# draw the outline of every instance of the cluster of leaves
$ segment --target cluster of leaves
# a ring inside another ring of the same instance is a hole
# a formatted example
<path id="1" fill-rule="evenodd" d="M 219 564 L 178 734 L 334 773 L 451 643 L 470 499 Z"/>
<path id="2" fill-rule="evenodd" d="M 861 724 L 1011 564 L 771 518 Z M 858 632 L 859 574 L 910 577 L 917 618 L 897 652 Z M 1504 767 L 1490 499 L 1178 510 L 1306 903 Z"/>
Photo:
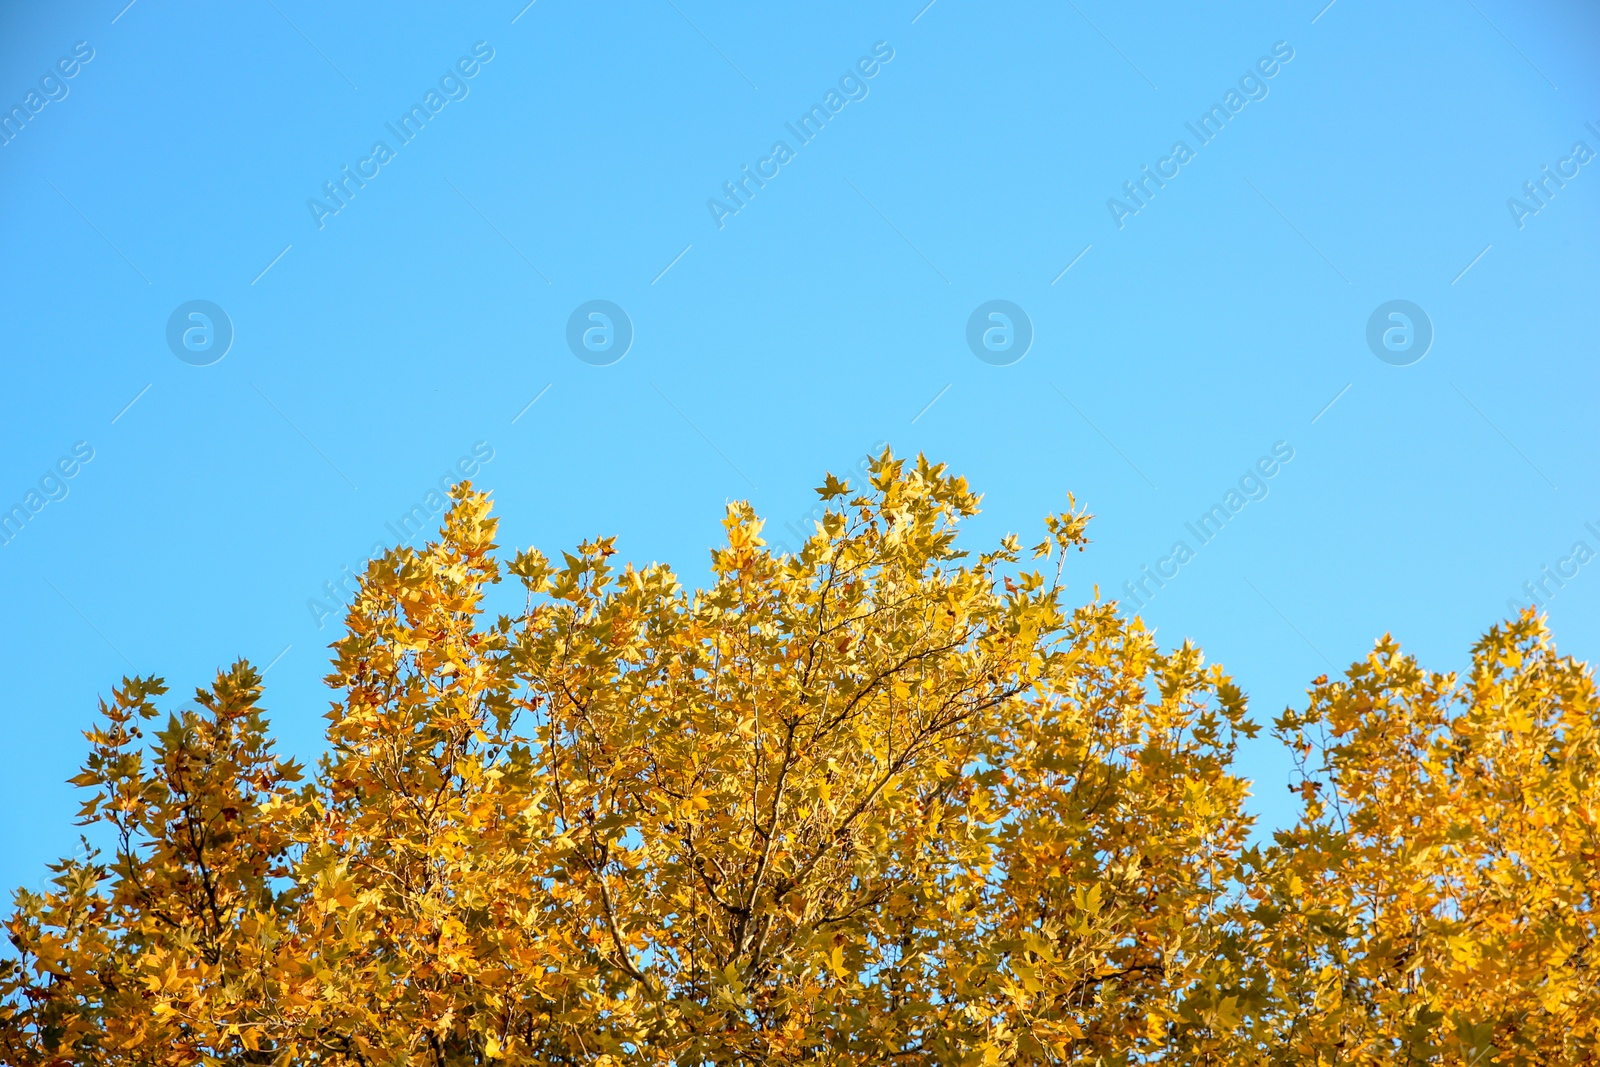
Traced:
<path id="1" fill-rule="evenodd" d="M 1281 1063 L 1600 1064 L 1600 947 L 1596 922 L 1600 891 L 1600 707 L 1591 668 L 1556 654 L 1543 621 L 1529 613 L 1489 632 L 1473 649 L 1473 664 L 1466 682 L 1422 668 L 1387 636 L 1339 682 L 1318 678 L 1305 711 L 1287 711 L 1276 723 L 1280 735 L 1301 757 L 1304 815 L 1295 829 L 1280 833 L 1265 876 L 1252 881 L 1265 958 L 1301 962 L 1277 971 Z"/>
<path id="2" fill-rule="evenodd" d="M 147 741 L 159 680 L 125 680 L 91 732 L 83 819 L 114 830 L 116 846 L 58 864 L 50 891 L 19 894 L 0 975 L 0 1056 L 7 1064 L 654 1065 L 848 1064 L 1594 1062 L 1597 702 L 1588 670 L 1555 654 L 1531 617 L 1481 643 L 1470 686 L 1421 671 L 1386 641 L 1342 683 L 1319 679 L 1306 712 L 1285 714 L 1278 731 L 1303 757 L 1306 817 L 1268 849 L 1251 848 L 1235 745 L 1254 733 L 1240 689 L 1190 645 L 1163 653 L 1142 625 L 1104 602 L 1062 606 L 1061 559 L 1087 544 L 1081 511 L 1052 516 L 1032 558 L 1055 562 L 1054 574 L 1031 570 L 1015 537 L 972 559 L 954 541 L 978 498 L 944 467 L 883 454 L 861 493 L 829 476 L 819 529 L 797 555 L 773 556 L 748 505 L 730 505 L 709 589 L 686 591 L 665 566 L 614 568 L 610 538 L 582 544 L 557 565 L 531 550 L 501 562 L 487 497 L 460 485 L 437 543 L 395 550 L 369 566 L 334 654 L 328 750 L 311 779 L 271 752 L 257 672 L 240 662 Z M 486 619 L 484 595 L 508 576 L 527 589 L 522 612 Z"/>

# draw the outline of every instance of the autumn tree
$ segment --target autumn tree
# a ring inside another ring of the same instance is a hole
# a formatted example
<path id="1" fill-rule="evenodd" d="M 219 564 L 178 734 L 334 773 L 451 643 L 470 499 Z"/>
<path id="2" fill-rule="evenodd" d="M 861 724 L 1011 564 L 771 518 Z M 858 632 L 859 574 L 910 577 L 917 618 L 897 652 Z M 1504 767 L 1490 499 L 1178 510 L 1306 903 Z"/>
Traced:
<path id="1" fill-rule="evenodd" d="M 1285 712 L 1276 728 L 1301 758 L 1305 813 L 1295 828 L 1282 832 L 1252 886 L 1259 900 L 1261 947 L 1275 994 L 1278 1062 L 1301 1064 L 1506 1064 L 1571 1065 L 1600 1063 L 1600 952 L 1595 909 L 1600 889 L 1600 705 L 1590 667 L 1557 655 L 1544 621 L 1529 613 L 1491 630 L 1474 648 L 1467 678 L 1426 670 L 1387 636 L 1341 680 L 1318 679 L 1305 709 Z"/>
<path id="2" fill-rule="evenodd" d="M 1518 1026 L 1565 1024 L 1567 1061 L 1593 1039 L 1573 1018 L 1592 997 L 1594 699 L 1587 672 L 1550 654 L 1530 621 L 1474 682 L 1470 758 L 1434 750 L 1462 697 L 1446 683 L 1359 666 L 1279 723 L 1298 750 L 1331 725 L 1322 769 L 1306 768 L 1307 817 L 1270 847 L 1251 849 L 1235 746 L 1254 732 L 1241 690 L 1189 644 L 1163 652 L 1140 621 L 1092 595 L 1069 607 L 1062 578 L 1067 555 L 1087 544 L 1081 510 L 1051 516 L 1031 552 L 1014 536 L 973 557 L 956 540 L 978 497 L 941 466 L 884 452 L 859 490 L 830 476 L 820 490 L 827 513 L 797 555 L 770 553 L 748 504 L 729 506 L 707 589 L 687 590 L 665 566 L 616 566 L 613 539 L 587 541 L 555 563 L 534 550 L 499 554 L 487 497 L 460 485 L 436 542 L 392 551 L 368 566 L 333 658 L 327 750 L 313 775 L 271 752 L 257 672 L 240 662 L 150 736 L 161 681 L 125 679 L 91 731 L 84 815 L 106 847 L 58 864 L 49 891 L 19 894 L 0 980 L 0 1052 L 7 1064 L 960 1064 L 1329 1063 L 1435 1047 L 1466 1048 L 1492 1023 L 1495 1063 Z M 1449 788 L 1463 797 L 1456 821 L 1432 826 L 1440 842 L 1459 842 L 1461 819 L 1495 829 L 1508 874 L 1483 870 L 1409 837 Z M 1387 728 L 1465 783 L 1406 793 Z M 522 584 L 521 609 L 489 618 L 485 597 L 510 580 Z M 1494 723 L 1531 715 L 1514 755 Z M 1473 998 L 1473 983 L 1493 979 L 1498 999 Z M 1515 820 L 1490 802 L 1522 796 Z"/>

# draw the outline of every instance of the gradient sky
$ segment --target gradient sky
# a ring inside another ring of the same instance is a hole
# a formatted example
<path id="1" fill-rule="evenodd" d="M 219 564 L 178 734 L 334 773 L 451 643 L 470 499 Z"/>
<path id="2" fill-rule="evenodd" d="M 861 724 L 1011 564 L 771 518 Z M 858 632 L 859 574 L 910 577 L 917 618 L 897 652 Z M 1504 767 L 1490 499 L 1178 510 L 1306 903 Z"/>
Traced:
<path id="1" fill-rule="evenodd" d="M 1600 11 L 1575 0 L 1232 4 L 903 2 L 772 6 L 661 0 L 618 6 L 550 0 L 415 6 L 100 1 L 8 6 L 0 17 L 0 108 L 19 107 L 0 150 L 0 508 L 28 513 L 1 549 L 0 884 L 40 886 L 48 859 L 73 849 L 76 772 L 98 698 L 129 671 L 165 675 L 174 707 L 237 655 L 268 666 L 265 702 L 287 751 L 315 756 L 329 696 L 320 683 L 339 617 L 331 594 L 462 459 L 498 502 L 503 543 L 556 550 L 613 532 L 626 559 L 666 561 L 699 582 L 727 500 L 748 497 L 780 536 L 810 510 L 824 470 L 846 471 L 879 442 L 947 461 L 986 495 L 969 546 L 1015 531 L 1032 540 L 1070 491 L 1095 514 L 1090 552 L 1069 562 L 1070 595 L 1120 597 L 1146 566 L 1177 571 L 1140 610 L 1165 645 L 1191 638 L 1234 673 L 1263 723 L 1389 630 L 1433 668 L 1460 669 L 1474 640 L 1541 579 L 1559 646 L 1585 659 L 1600 658 L 1600 559 L 1600 497 L 1595 410 L 1600 157 Z M 633 336 L 623 357 L 569 347 L 569 318 L 591 300 L 620 307 Z M 1032 346 L 981 358 L 968 344 L 969 318 L 991 300 L 1021 309 Z M 1266 826 L 1290 817 L 1285 758 L 1265 736 L 1243 754 Z M 1369 346 L 1369 319 L 1397 299 L 1421 310 L 1424 356 Z M 211 308 L 212 348 L 192 353 L 181 342 L 193 301 Z M 1237 513 L 1205 544 L 1187 528 L 1236 489 Z M 741 205 L 723 190 L 748 169 L 770 175 Z M 817 104 L 830 118 L 808 142 L 789 128 Z M 429 116 L 408 142 L 391 130 L 416 104 Z M 1193 128 L 1216 104 L 1228 119 L 1204 144 Z"/>

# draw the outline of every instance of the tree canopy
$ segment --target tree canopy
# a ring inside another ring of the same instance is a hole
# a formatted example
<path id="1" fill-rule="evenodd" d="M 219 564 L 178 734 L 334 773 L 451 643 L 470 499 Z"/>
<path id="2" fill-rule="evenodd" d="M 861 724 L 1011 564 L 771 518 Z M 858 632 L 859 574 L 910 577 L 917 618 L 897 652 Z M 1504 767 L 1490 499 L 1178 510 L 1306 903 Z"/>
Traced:
<path id="1" fill-rule="evenodd" d="M 313 772 L 274 752 L 257 670 L 241 660 L 162 723 L 160 678 L 124 678 L 89 731 L 82 815 L 104 847 L 58 863 L 46 892 L 18 891 L 0 976 L 0 1055 L 7 1064 L 655 1065 L 854 1064 L 1589 1064 L 1600 1062 L 1595 897 L 1600 880 L 1600 713 L 1590 668 L 1557 655 L 1543 621 L 1530 613 L 1488 631 L 1465 680 L 1423 669 L 1386 636 L 1340 679 L 1320 678 L 1273 730 L 1298 758 L 1299 822 L 1254 846 L 1236 747 L 1257 732 L 1240 687 L 1189 643 L 1166 651 L 1114 602 L 1066 603 L 1062 564 L 1088 543 L 1081 509 L 1050 516 L 1033 549 L 1013 536 L 974 556 L 956 543 L 979 498 L 942 466 L 885 452 L 861 489 L 830 476 L 819 491 L 828 512 L 798 554 L 772 554 L 749 504 L 729 505 L 708 589 L 687 590 L 666 566 L 616 566 L 614 538 L 586 541 L 556 563 L 534 550 L 499 554 L 487 495 L 460 484 L 436 542 L 391 551 L 368 566 L 332 658 L 326 751 Z M 525 587 L 522 610 L 489 618 L 484 597 L 504 580 Z"/>

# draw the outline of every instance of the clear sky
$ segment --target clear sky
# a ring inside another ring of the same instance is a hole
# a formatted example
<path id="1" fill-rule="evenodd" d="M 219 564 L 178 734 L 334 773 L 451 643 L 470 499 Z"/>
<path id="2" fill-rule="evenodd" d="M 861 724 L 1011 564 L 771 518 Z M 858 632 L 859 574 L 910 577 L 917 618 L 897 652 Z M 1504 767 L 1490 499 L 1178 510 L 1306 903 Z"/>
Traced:
<path id="1" fill-rule="evenodd" d="M 72 850 L 75 774 L 97 701 L 127 671 L 165 675 L 173 705 L 238 655 L 269 667 L 266 703 L 288 751 L 315 755 L 329 695 L 320 687 L 346 576 L 431 509 L 429 492 L 465 469 L 499 501 L 503 542 L 554 551 L 613 532 L 626 559 L 667 561 L 698 582 L 727 500 L 750 498 L 778 537 L 804 520 L 824 470 L 844 472 L 880 442 L 947 461 L 986 496 L 972 546 L 1013 531 L 1033 538 L 1070 491 L 1095 514 L 1092 549 L 1068 565 L 1073 596 L 1129 596 L 1166 645 L 1191 637 L 1235 674 L 1264 722 L 1389 630 L 1433 667 L 1460 668 L 1476 635 L 1538 591 L 1565 651 L 1600 658 L 1600 504 L 1595 413 L 1600 213 L 1600 11 L 1576 0 L 1172 4 L 910 2 L 773 6 L 654 0 L 620 6 L 559 0 L 417 5 L 88 1 L 6 6 L 0 17 L 0 509 L 0 677 L 0 884 L 40 885 L 46 860 Z M 1268 825 L 1290 812 L 1285 759 L 1266 738 L 1244 754 Z"/>

